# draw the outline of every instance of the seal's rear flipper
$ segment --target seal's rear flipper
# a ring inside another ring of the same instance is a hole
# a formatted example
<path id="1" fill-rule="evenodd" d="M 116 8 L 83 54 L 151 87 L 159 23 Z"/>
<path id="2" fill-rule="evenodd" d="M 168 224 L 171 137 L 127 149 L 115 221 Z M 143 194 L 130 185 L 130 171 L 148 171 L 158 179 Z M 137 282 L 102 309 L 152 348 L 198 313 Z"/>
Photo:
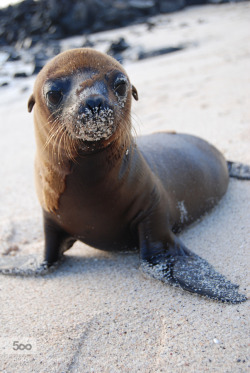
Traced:
<path id="1" fill-rule="evenodd" d="M 162 254 L 160 255 L 152 261 L 142 261 L 141 268 L 144 272 L 161 281 L 181 288 L 187 291 L 211 298 L 222 302 L 226 302 L 234 304 L 243 302 L 247 300 L 245 296 L 237 292 L 237 286 L 228 281 L 224 276 L 219 273 L 207 262 L 205 260 L 194 254 L 187 256 L 179 256 L 181 255 L 171 256 Z"/>
<path id="2" fill-rule="evenodd" d="M 235 178 L 243 180 L 250 180 L 250 166 L 248 165 L 236 162 L 227 161 L 228 170 L 229 172 L 229 176 Z"/>

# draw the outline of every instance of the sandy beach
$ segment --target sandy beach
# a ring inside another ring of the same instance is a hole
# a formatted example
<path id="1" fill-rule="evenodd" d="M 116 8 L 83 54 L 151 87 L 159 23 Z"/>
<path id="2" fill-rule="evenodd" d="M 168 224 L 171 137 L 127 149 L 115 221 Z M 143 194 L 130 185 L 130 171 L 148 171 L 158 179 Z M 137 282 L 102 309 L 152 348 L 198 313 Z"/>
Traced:
<path id="1" fill-rule="evenodd" d="M 0 323 L 1 327 L 0 346 L 7 340 L 11 342 L 31 340 L 33 349 L 29 352 L 0 350 L 0 373 L 86 372 L 103 373 L 201 372 L 246 373 L 249 369 L 249 301 L 236 305 L 223 304 L 191 294 L 144 277 L 138 269 L 139 258 L 137 253 L 106 253 L 77 242 L 66 254 L 67 258 L 57 271 L 43 277 L 27 278 L 0 276 Z M 173 130 L 200 136 L 220 149 L 227 159 L 250 164 L 250 42 L 250 2 L 243 3 L 190 7 L 181 12 L 157 17 L 157 26 L 150 31 L 143 25 L 107 32 L 107 37 L 122 36 L 135 44 L 143 43 L 149 49 L 170 45 L 185 44 L 186 48 L 178 52 L 137 62 L 127 62 L 125 67 L 139 94 L 139 101 L 133 103 L 132 117 L 137 136 L 153 132 Z M 0 255 L 0 261 L 23 255 L 43 252 L 43 241 L 41 211 L 35 192 L 33 177 L 33 164 L 35 149 L 32 115 L 27 112 L 27 104 L 35 78 L 29 78 L 0 89 Z M 216 208 L 201 221 L 182 233 L 180 237 L 187 247 L 205 259 L 233 282 L 240 285 L 240 292 L 249 295 L 250 199 L 250 182 L 235 180 L 230 181 L 228 192 Z M 97 40 L 102 34 L 94 36 Z"/>

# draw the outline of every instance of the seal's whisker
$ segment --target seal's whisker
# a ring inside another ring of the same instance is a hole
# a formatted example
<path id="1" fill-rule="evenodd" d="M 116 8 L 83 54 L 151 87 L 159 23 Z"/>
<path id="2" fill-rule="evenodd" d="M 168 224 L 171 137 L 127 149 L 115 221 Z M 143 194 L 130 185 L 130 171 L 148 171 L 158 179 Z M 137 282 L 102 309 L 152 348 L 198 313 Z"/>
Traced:
<path id="1" fill-rule="evenodd" d="M 60 128 L 59 126 L 56 130 L 55 128 L 58 123 L 54 123 L 48 134 L 48 137 L 45 143 L 43 148 L 46 149 L 51 142 L 52 142 L 53 138 L 55 138 L 58 132 L 59 130 L 60 132 Z"/>
<path id="2" fill-rule="evenodd" d="M 58 115 L 60 112 L 58 108 L 55 112 L 51 113 L 48 117 L 48 121 L 43 124 L 41 124 L 41 128 L 47 127 L 49 123 L 50 124 L 53 124 L 55 122 L 60 123 L 60 116 Z"/>
<path id="3" fill-rule="evenodd" d="M 78 153 L 77 146 L 79 143 L 78 139 L 77 141 L 76 141 L 70 137 L 69 138 L 69 144 L 72 156 L 71 159 L 74 163 L 77 163 L 76 158 L 79 154 Z"/>
<path id="4" fill-rule="evenodd" d="M 58 160 L 60 163 L 60 149 L 59 151 L 60 144 L 62 133 L 62 127 L 58 127 L 56 134 L 54 138 L 54 142 L 53 140 L 52 145 L 51 151 L 52 153 L 51 155 L 53 162 L 57 162 Z M 57 155 L 57 159 L 56 160 L 55 155 Z"/>
<path id="5" fill-rule="evenodd" d="M 57 150 L 57 154 L 59 162 L 63 162 L 63 151 L 65 151 L 65 147 L 62 146 L 63 143 L 65 143 L 64 139 L 66 135 L 66 132 L 65 132 L 63 127 L 61 127 L 60 136 L 58 143 Z"/>
<path id="6" fill-rule="evenodd" d="M 127 115 L 123 115 L 125 116 L 120 119 L 120 122 L 122 126 L 122 131 L 126 132 L 125 133 L 125 137 L 126 139 L 130 139 L 132 138 L 131 129 L 133 128 L 131 124 L 130 118 L 129 118 L 125 120 L 126 116 Z"/>
<path id="7" fill-rule="evenodd" d="M 138 137 L 138 130 L 140 131 L 142 123 L 141 122 L 139 118 L 136 113 L 132 113 L 130 114 L 131 118 L 132 130 L 135 137 Z"/>
<path id="8" fill-rule="evenodd" d="M 53 154 L 55 150 L 56 144 L 58 140 L 58 138 L 61 132 L 61 128 L 59 126 L 54 132 L 54 133 L 50 135 L 50 136 L 46 142 L 44 146 L 43 151 L 45 151 L 47 147 L 49 149 L 49 153 L 51 150 L 51 155 L 53 159 Z"/>
<path id="9" fill-rule="evenodd" d="M 66 131 L 64 133 L 64 145 L 67 156 L 71 161 L 74 161 L 75 157 L 75 153 L 73 152 L 73 148 L 71 139 L 68 135 Z"/>

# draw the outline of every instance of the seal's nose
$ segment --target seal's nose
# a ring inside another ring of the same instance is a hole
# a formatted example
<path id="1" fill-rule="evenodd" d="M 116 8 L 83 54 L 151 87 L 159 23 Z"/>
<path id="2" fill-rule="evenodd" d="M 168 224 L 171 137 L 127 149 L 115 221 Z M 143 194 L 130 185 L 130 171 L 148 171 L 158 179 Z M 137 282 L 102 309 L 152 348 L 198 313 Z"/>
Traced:
<path id="1" fill-rule="evenodd" d="M 106 100 L 103 96 L 91 96 L 87 98 L 85 102 L 85 108 L 91 110 L 93 114 L 94 113 L 100 113 L 101 110 L 104 110 L 109 108 L 109 106 Z"/>

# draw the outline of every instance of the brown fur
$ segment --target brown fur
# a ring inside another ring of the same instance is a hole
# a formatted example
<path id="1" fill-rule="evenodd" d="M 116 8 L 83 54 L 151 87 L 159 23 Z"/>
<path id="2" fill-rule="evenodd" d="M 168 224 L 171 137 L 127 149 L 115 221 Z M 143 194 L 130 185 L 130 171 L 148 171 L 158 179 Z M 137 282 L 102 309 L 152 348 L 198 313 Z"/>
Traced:
<path id="1" fill-rule="evenodd" d="M 184 134 L 158 133 L 137 138 L 137 144 L 132 137 L 130 112 L 132 97 L 138 99 L 137 91 L 130 83 L 125 71 L 119 63 L 110 57 L 90 49 L 78 49 L 63 53 L 47 64 L 37 77 L 34 92 L 27 105 L 30 112 L 35 104 L 34 117 L 37 146 L 36 165 L 36 180 L 38 196 L 43 209 L 45 241 L 44 260 L 47 268 L 57 262 L 63 253 L 71 247 L 75 241 L 79 240 L 93 247 L 104 250 L 127 250 L 137 246 L 140 251 L 141 270 L 153 277 L 189 291 L 227 302 L 238 303 L 247 299 L 238 293 L 235 286 L 218 273 L 205 261 L 194 254 L 174 234 L 201 217 L 217 203 L 227 190 L 229 176 L 226 161 L 221 153 L 205 141 L 194 136 Z"/>
<path id="2" fill-rule="evenodd" d="M 81 83 L 77 91 L 78 95 L 85 88 L 93 83 L 94 80 L 102 79 L 105 74 L 109 74 L 115 70 L 120 71 L 127 76 L 125 71 L 119 63 L 110 57 L 87 48 L 83 48 L 64 52 L 53 59 L 39 73 L 34 86 L 34 91 L 29 100 L 28 105 L 28 111 L 31 112 L 34 105 L 34 114 L 35 132 L 37 147 L 35 166 L 36 187 L 40 203 L 44 210 L 54 212 L 58 209 L 60 196 L 65 191 L 65 178 L 70 172 L 70 161 L 75 159 L 78 154 L 80 141 L 72 138 L 63 132 L 63 127 L 62 118 L 53 118 L 46 104 L 43 92 L 44 83 L 49 79 L 70 76 L 81 70 L 88 69 L 96 70 L 96 74 L 90 79 Z M 131 100 L 129 95 L 128 101 L 124 109 L 122 118 L 124 125 L 109 142 L 116 139 L 118 143 L 115 149 L 119 152 L 120 146 L 125 147 L 129 137 L 131 125 L 130 120 L 130 112 Z M 135 99 L 139 99 L 135 87 L 131 86 L 131 93 Z M 104 141 L 104 146 L 108 145 Z"/>

